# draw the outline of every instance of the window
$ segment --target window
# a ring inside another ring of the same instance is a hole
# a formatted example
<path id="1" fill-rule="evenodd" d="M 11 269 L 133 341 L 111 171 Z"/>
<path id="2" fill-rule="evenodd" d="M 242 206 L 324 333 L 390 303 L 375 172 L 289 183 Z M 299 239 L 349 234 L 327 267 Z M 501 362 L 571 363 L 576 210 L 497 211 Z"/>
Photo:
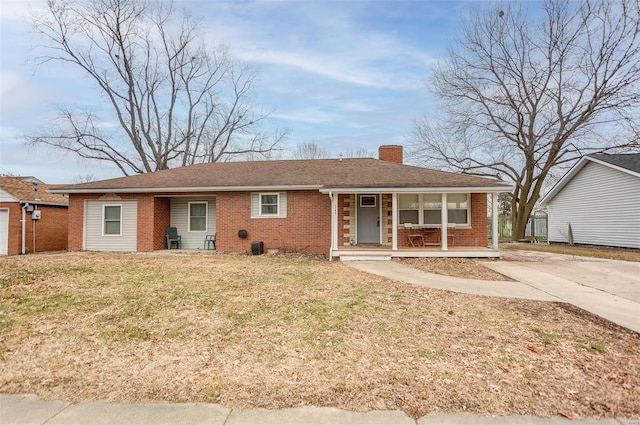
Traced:
<path id="1" fill-rule="evenodd" d="M 447 194 L 447 202 L 448 222 L 451 223 L 466 225 L 469 224 L 468 217 L 469 217 L 468 210 L 468 194 Z"/>
<path id="2" fill-rule="evenodd" d="M 251 193 L 251 219 L 262 219 L 287 218 L 287 192 L 261 193 L 253 192 L 255 193 Z"/>
<path id="3" fill-rule="evenodd" d="M 441 226 L 442 222 L 442 194 L 438 193 L 427 193 L 423 194 L 401 194 L 398 196 L 399 218 L 399 224 L 403 224 L 407 223 L 424 225 Z M 447 195 L 447 216 L 448 223 L 463 225 L 470 225 L 469 218 L 469 194 L 465 193 L 451 193 Z"/>
<path id="4" fill-rule="evenodd" d="M 279 197 L 279 193 L 272 193 L 270 194 L 260 194 L 260 216 L 278 216 Z"/>
<path id="5" fill-rule="evenodd" d="M 376 207 L 376 195 L 360 195 L 360 207 Z"/>
<path id="6" fill-rule="evenodd" d="M 121 235 L 121 215 L 122 209 L 121 205 L 104 205 L 103 210 L 103 215 L 104 219 L 103 223 L 103 235 Z"/>
<path id="7" fill-rule="evenodd" d="M 409 223 L 414 224 L 418 224 L 419 210 L 419 194 L 399 194 L 399 223 L 402 224 Z"/>
<path id="8" fill-rule="evenodd" d="M 189 232 L 207 232 L 207 202 L 189 202 Z"/>
<path id="9" fill-rule="evenodd" d="M 423 223 L 429 225 L 441 225 L 442 221 L 441 209 L 442 209 L 442 194 L 424 194 L 422 203 L 423 209 Z"/>

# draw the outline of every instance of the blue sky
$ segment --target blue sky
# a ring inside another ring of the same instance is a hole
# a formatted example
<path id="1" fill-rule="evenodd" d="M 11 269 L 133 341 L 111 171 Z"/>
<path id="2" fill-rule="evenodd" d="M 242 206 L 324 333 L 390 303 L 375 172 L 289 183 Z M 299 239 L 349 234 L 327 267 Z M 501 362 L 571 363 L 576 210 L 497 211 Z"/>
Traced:
<path id="1" fill-rule="evenodd" d="M 470 1 L 185 1 L 177 2 L 203 18 L 207 40 L 213 45 L 224 43 L 234 56 L 256 68 L 260 75 L 255 91 L 257 105 L 274 112 L 269 126 L 291 129 L 287 144 L 291 148 L 302 142 L 314 141 L 335 156 L 350 149 L 362 148 L 375 152 L 380 144 L 405 144 L 415 119 L 433 107 L 426 86 L 427 69 L 446 54 L 447 44 L 456 34 L 460 16 L 471 6 L 492 7 L 490 2 Z M 43 7 L 44 1 L 0 0 L 0 174 L 33 175 L 48 183 L 70 183 L 79 176 L 91 174 L 100 179 L 121 176 L 114 166 L 82 162 L 64 153 L 47 149 L 29 149 L 23 143 L 21 135 L 38 133 L 56 113 L 56 105 L 100 105 L 100 100 L 95 89 L 74 69 L 56 63 L 37 68 L 29 58 L 36 55 L 38 39 L 31 34 L 26 18 L 30 12 Z"/>

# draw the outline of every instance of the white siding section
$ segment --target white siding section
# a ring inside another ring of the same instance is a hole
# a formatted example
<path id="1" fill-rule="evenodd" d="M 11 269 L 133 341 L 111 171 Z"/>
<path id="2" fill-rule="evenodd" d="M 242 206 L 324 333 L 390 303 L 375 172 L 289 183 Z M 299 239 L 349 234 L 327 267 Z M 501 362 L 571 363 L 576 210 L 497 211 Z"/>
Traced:
<path id="1" fill-rule="evenodd" d="M 3 189 L 0 189 L 0 202 L 18 202 L 19 200 L 7 192 Z"/>
<path id="2" fill-rule="evenodd" d="M 9 209 L 0 209 L 0 255 L 4 256 L 8 254 L 8 235 L 9 213 Z"/>
<path id="3" fill-rule="evenodd" d="M 133 252 L 137 251 L 137 201 L 110 200 L 108 201 L 86 201 L 85 205 L 84 230 L 85 241 L 84 246 L 84 250 L 95 251 L 124 251 Z M 121 235 L 107 235 L 103 236 L 103 205 L 121 205 Z"/>
<path id="4" fill-rule="evenodd" d="M 549 230 L 549 241 L 554 242 L 568 242 L 568 226 L 571 225 L 574 243 L 640 248 L 640 178 L 594 162 L 588 162 L 548 204 Z"/>
<path id="5" fill-rule="evenodd" d="M 272 192 L 256 192 L 251 194 L 251 218 L 262 218 L 266 219 L 273 218 L 287 218 L 287 192 L 278 192 L 279 196 L 278 203 L 278 216 L 260 216 L 260 194 L 265 193 L 274 193 Z"/>
<path id="6" fill-rule="evenodd" d="M 181 238 L 181 249 L 204 249 L 205 235 L 212 235 L 216 233 L 216 202 L 215 197 L 211 196 L 197 197 L 176 197 L 171 199 L 171 226 L 176 227 Z M 207 227 L 206 231 L 197 231 L 189 232 L 189 202 L 207 202 L 208 206 L 207 211 Z"/>

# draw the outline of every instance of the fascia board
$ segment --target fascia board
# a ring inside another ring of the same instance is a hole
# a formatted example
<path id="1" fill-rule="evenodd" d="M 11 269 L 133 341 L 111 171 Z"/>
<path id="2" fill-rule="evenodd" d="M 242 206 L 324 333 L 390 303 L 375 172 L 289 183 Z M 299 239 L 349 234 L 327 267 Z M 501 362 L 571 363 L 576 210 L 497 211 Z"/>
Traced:
<path id="1" fill-rule="evenodd" d="M 635 172 L 626 168 L 615 165 L 610 163 L 596 158 L 588 157 L 589 160 L 611 168 L 634 176 L 636 177 L 640 177 L 640 173 Z"/>

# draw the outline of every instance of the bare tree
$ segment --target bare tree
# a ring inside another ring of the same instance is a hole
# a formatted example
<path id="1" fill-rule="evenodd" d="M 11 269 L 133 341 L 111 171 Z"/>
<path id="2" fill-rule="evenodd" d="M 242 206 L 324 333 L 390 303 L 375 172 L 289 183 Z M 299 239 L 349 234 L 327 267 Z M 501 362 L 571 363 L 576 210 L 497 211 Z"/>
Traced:
<path id="1" fill-rule="evenodd" d="M 73 181 L 78 184 L 92 182 L 97 180 L 96 176 L 92 173 L 87 173 L 85 174 L 79 174 L 74 177 Z"/>
<path id="2" fill-rule="evenodd" d="M 26 137 L 33 144 L 44 144 L 72 152 L 82 158 L 112 162 L 125 174 L 142 173 L 195 163 L 222 161 L 238 155 L 268 153 L 280 144 L 287 132 L 266 133 L 258 127 L 270 114 L 255 109 L 250 100 L 257 75 L 250 69 L 235 62 L 225 48 L 209 49 L 204 42 L 199 22 L 186 12 L 180 14 L 175 11 L 172 3 L 160 0 L 49 0 L 46 16 L 34 18 L 34 28 L 46 41 L 42 47 L 46 53 L 38 58 L 39 63 L 61 62 L 79 68 L 96 86 L 107 106 L 105 111 L 82 111 L 61 107 L 56 122 L 45 134 Z"/>
<path id="3" fill-rule="evenodd" d="M 527 221 L 549 176 L 562 165 L 569 165 L 582 155 L 595 152 L 606 152 L 639 147 L 637 125 L 640 96 L 640 6 L 638 0 L 571 1 L 549 0 L 542 7 L 542 13 L 528 15 L 525 3 L 511 3 L 497 9 L 472 12 L 463 24 L 461 37 L 452 45 L 447 59 L 433 69 L 430 80 L 430 87 L 438 100 L 442 115 L 426 117 L 416 122 L 412 154 L 431 165 L 468 173 L 498 176 L 514 183 L 515 189 L 511 207 L 514 239 L 523 238 Z"/>
<path id="4" fill-rule="evenodd" d="M 358 148 L 351 148 L 346 151 L 344 155 L 347 158 L 374 158 L 376 157 L 376 153 L 365 148 L 361 147 L 356 147 Z"/>
<path id="5" fill-rule="evenodd" d="M 294 159 L 317 159 L 328 158 L 329 154 L 326 149 L 321 147 L 314 141 L 304 142 L 298 144 L 291 153 L 291 157 Z"/>

